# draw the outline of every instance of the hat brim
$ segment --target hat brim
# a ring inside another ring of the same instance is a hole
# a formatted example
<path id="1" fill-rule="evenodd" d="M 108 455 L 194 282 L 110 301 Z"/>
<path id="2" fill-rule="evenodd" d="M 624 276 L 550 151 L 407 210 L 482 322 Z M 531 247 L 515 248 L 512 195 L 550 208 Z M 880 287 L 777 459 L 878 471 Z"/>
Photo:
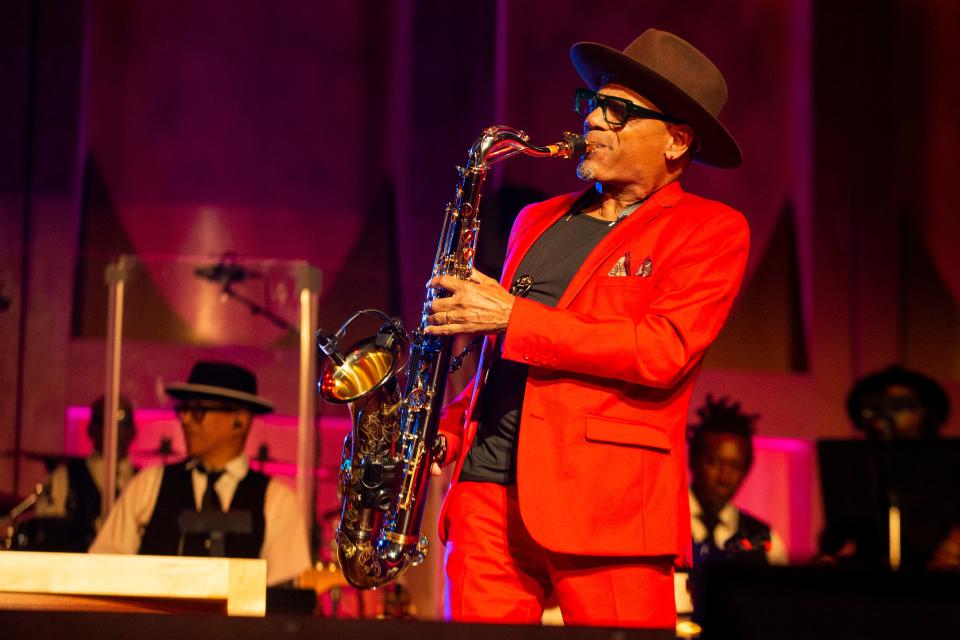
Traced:
<path id="1" fill-rule="evenodd" d="M 848 394 L 846 404 L 848 416 L 855 425 L 859 423 L 859 409 L 864 397 L 872 393 L 883 392 L 887 387 L 896 385 L 907 387 L 919 395 L 922 403 L 931 412 L 938 427 L 945 423 L 950 414 L 950 400 L 942 386 L 933 379 L 919 372 L 895 366 L 866 376 L 858 380 Z"/>
<path id="2" fill-rule="evenodd" d="M 239 403 L 249 409 L 255 414 L 263 414 L 273 412 L 274 406 L 270 400 L 260 396 L 243 392 L 228 388 L 199 384 L 180 383 L 167 386 L 165 390 L 168 395 L 181 400 L 198 397 L 227 400 Z"/>
<path id="3" fill-rule="evenodd" d="M 573 45 L 570 51 L 571 58 L 578 73 L 591 90 L 597 91 L 605 82 L 616 82 L 631 88 L 652 101 L 664 112 L 690 125 L 694 130 L 699 146 L 694 152 L 693 157 L 697 162 L 720 168 L 736 168 L 742 164 L 742 153 L 735 139 L 715 117 L 670 81 L 649 68 L 618 51 L 605 45 L 591 42 L 583 42 Z"/>

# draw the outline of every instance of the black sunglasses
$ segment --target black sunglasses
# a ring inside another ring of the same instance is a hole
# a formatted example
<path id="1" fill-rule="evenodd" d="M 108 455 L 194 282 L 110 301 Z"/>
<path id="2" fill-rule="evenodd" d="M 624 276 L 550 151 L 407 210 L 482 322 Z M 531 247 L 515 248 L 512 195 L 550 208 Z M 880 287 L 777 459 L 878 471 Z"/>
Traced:
<path id="1" fill-rule="evenodd" d="M 187 414 L 196 422 L 201 422 L 208 412 L 231 412 L 239 410 L 239 406 L 223 403 L 210 403 L 190 402 L 175 405 L 173 409 L 177 419 L 182 421 Z"/>
<path id="2" fill-rule="evenodd" d="M 665 114 L 637 105 L 630 101 L 619 97 L 605 95 L 586 89 L 581 88 L 576 90 L 574 109 L 579 115 L 586 117 L 599 107 L 602 111 L 604 119 L 609 125 L 617 127 L 625 125 L 629 119 L 654 119 L 676 124 L 680 124 L 682 121 Z"/>

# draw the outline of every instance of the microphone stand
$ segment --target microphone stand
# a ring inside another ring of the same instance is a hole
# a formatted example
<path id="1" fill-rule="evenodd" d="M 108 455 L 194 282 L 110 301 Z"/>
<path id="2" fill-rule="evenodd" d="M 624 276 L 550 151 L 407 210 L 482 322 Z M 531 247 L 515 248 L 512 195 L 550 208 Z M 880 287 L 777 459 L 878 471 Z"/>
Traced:
<path id="1" fill-rule="evenodd" d="M 229 298 L 238 302 L 249 309 L 252 315 L 261 315 L 276 326 L 288 332 L 298 332 L 299 328 L 292 324 L 263 305 L 233 289 L 233 283 L 245 281 L 249 277 L 243 269 L 236 266 L 236 256 L 233 252 L 227 251 L 222 254 L 217 264 L 211 267 L 203 267 L 195 270 L 196 276 L 215 282 L 222 282 L 221 293 Z"/>
<path id="2" fill-rule="evenodd" d="M 8 513 L 0 520 L 0 530 L 5 529 L 9 524 L 13 522 L 23 513 L 32 507 L 47 490 L 45 484 L 37 484 L 33 492 L 19 503 Z"/>
<path id="3" fill-rule="evenodd" d="M 295 332 L 300 331 L 298 327 L 292 324 L 266 307 L 243 295 L 234 290 L 230 281 L 226 281 L 223 285 L 221 290 L 224 295 L 248 308 L 252 315 L 258 315 L 262 316 L 276 326 L 288 332 Z"/>

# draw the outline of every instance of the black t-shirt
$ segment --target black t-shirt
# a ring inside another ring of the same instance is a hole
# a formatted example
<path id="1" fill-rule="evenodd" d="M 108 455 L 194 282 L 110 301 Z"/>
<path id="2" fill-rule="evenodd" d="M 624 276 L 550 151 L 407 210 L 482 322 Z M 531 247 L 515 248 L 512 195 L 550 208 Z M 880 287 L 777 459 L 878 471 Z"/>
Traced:
<path id="1" fill-rule="evenodd" d="M 464 463 L 459 480 L 514 484 L 516 480 L 516 447 L 520 416 L 527 373 L 527 365 L 500 358 L 502 335 L 492 356 L 487 380 L 479 400 L 479 428 Z M 588 196 L 575 202 L 568 213 L 549 228 L 533 245 L 520 264 L 516 272 L 514 282 L 527 275 L 532 277 L 533 283 L 524 297 L 552 307 L 556 305 L 574 276 L 590 253 L 612 228 L 612 223 L 583 215 L 582 210 L 592 199 L 589 191 Z"/>

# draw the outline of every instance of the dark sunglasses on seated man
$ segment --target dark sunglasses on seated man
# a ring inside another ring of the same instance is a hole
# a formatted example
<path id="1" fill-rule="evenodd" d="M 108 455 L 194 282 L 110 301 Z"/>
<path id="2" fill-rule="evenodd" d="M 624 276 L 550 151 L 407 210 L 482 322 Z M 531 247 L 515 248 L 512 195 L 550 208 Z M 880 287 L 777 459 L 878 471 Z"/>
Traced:
<path id="1" fill-rule="evenodd" d="M 208 412 L 232 412 L 237 411 L 241 408 L 234 404 L 216 402 L 189 401 L 176 404 L 173 409 L 178 420 L 183 420 L 188 415 L 196 422 L 200 423 Z"/>
<path id="2" fill-rule="evenodd" d="M 617 127 L 625 125 L 629 119 L 654 119 L 676 124 L 682 123 L 682 121 L 662 113 L 637 105 L 630 101 L 622 98 L 602 94 L 586 89 L 581 88 L 576 90 L 574 108 L 579 115 L 586 117 L 599 107 L 605 120 L 609 125 Z"/>

